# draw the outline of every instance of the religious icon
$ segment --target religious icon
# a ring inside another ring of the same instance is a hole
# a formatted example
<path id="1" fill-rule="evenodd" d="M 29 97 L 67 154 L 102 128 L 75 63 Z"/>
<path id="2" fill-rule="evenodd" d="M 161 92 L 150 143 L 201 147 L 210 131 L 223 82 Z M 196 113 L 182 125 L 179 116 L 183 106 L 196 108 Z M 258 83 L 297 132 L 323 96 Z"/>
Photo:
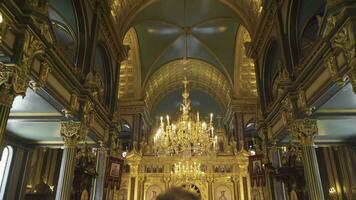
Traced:
<path id="1" fill-rule="evenodd" d="M 215 199 L 218 200 L 233 200 L 232 192 L 231 192 L 230 188 L 225 185 L 221 185 L 216 188 L 215 195 Z"/>
<path id="2" fill-rule="evenodd" d="M 260 174 L 261 174 L 262 170 L 261 169 L 261 161 L 259 160 L 255 161 L 253 163 L 253 173 L 257 175 Z"/>
<path id="3" fill-rule="evenodd" d="M 115 177 L 120 177 L 120 164 L 116 163 L 111 163 L 110 176 Z"/>

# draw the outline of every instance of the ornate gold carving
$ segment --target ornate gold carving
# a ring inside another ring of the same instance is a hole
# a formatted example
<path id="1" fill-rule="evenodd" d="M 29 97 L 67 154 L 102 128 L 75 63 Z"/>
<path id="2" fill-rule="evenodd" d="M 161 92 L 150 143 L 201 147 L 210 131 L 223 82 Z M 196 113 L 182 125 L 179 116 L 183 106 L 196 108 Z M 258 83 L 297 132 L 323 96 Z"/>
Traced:
<path id="1" fill-rule="evenodd" d="M 356 61 L 355 63 L 356 59 L 353 63 L 354 68 L 353 66 L 351 70 L 348 74 L 348 76 L 353 89 L 353 92 L 356 93 L 356 65 L 355 67 Z"/>
<path id="2" fill-rule="evenodd" d="M 0 92 L 1 94 L 0 103 L 6 105 L 11 106 L 13 100 L 15 96 L 20 95 L 25 96 L 25 93 L 29 82 L 29 78 L 27 73 L 25 72 L 23 68 L 16 65 L 11 65 L 5 64 L 0 62 Z"/>
<path id="3" fill-rule="evenodd" d="M 241 96 L 248 97 L 256 97 L 257 95 L 256 77 L 255 72 L 255 65 L 254 60 L 247 56 L 247 51 L 251 46 L 251 39 L 249 34 L 245 27 L 241 26 L 239 29 L 237 38 L 238 42 L 236 42 L 236 51 L 235 72 L 235 76 L 234 80 L 236 91 L 236 96 L 241 97 Z"/>
<path id="4" fill-rule="evenodd" d="M 37 92 L 40 88 L 44 86 L 47 80 L 49 74 L 52 70 L 48 62 L 46 61 L 42 61 L 40 66 L 39 77 L 38 75 L 38 80 L 31 83 L 31 85 L 34 91 Z"/>
<path id="5" fill-rule="evenodd" d="M 328 57 L 325 64 L 326 67 L 329 71 L 331 75 L 332 80 L 338 84 L 339 86 L 343 86 L 345 83 L 342 76 L 339 73 L 337 65 L 335 58 L 335 56 L 331 55 L 333 56 Z"/>
<path id="6" fill-rule="evenodd" d="M 124 44 L 120 51 L 119 60 L 121 62 L 120 69 L 119 91 L 118 93 L 119 99 L 135 99 L 140 98 L 141 94 L 141 84 L 140 65 L 139 50 L 137 38 L 136 34 L 134 29 L 132 27 L 125 36 L 124 40 Z M 128 47 L 129 51 L 127 53 L 124 47 Z"/>
<path id="7" fill-rule="evenodd" d="M 62 136 L 66 146 L 75 147 L 78 143 L 80 140 L 84 139 L 85 135 L 84 134 L 81 130 L 81 122 L 77 121 L 69 120 L 67 121 L 62 121 L 61 124 L 60 135 Z"/>
<path id="8" fill-rule="evenodd" d="M 104 99 L 104 88 L 103 79 L 100 74 L 99 72 L 94 71 L 90 71 L 86 77 L 85 84 L 84 82 L 85 87 L 89 89 L 92 96 L 97 99 L 97 100 L 102 102 Z"/>
<path id="9" fill-rule="evenodd" d="M 92 102 L 88 100 L 85 104 L 83 108 L 83 114 L 82 121 L 83 125 L 87 128 L 90 128 L 92 126 L 95 119 L 95 113 L 94 109 L 93 104 Z"/>
<path id="10" fill-rule="evenodd" d="M 173 90 L 179 86 L 184 76 L 188 75 L 188 77 L 192 82 L 192 88 L 202 88 L 214 98 L 216 99 L 220 106 L 225 110 L 230 101 L 231 97 L 230 98 L 231 86 L 230 81 L 226 79 L 226 76 L 222 74 L 219 70 L 205 62 L 197 60 L 191 59 L 187 59 L 188 62 L 184 64 L 179 60 L 171 62 L 165 65 L 152 75 L 147 82 L 145 89 L 143 90 L 147 92 L 144 100 L 147 104 L 149 109 L 152 109 L 159 100 L 168 92 Z M 187 70 L 183 70 L 186 66 Z M 188 67 L 193 66 L 195 67 Z"/>
<path id="11" fill-rule="evenodd" d="M 0 63 L 0 103 L 9 106 L 11 106 L 14 98 L 14 95 L 9 94 L 9 93 L 11 86 L 11 78 L 13 75 L 13 71 L 11 67 L 9 67 L 2 63 Z"/>
<path id="12" fill-rule="evenodd" d="M 79 103 L 78 96 L 74 93 L 71 94 L 69 109 L 63 109 L 62 111 L 64 114 L 66 118 L 74 117 L 74 113 L 79 109 Z"/>
<path id="13" fill-rule="evenodd" d="M 31 63 L 32 65 L 34 55 L 39 51 L 44 50 L 44 45 L 36 38 L 32 35 L 25 34 L 28 36 L 23 49 L 23 55 L 19 65 L 12 64 L 8 64 L 0 63 L 0 88 L 1 94 L 0 103 L 10 106 L 15 96 L 20 95 L 25 96 L 25 95 L 30 79 L 29 75 Z"/>
<path id="14" fill-rule="evenodd" d="M 314 145 L 314 139 L 318 132 L 317 123 L 317 122 L 318 121 L 309 119 L 305 118 L 307 119 L 296 119 L 292 125 L 291 130 L 292 134 L 300 139 L 302 145 Z"/>
<path id="15" fill-rule="evenodd" d="M 290 85 L 292 81 L 291 80 L 288 70 L 279 63 L 279 70 L 278 74 L 273 83 L 272 90 L 273 97 L 276 99 L 279 99 Z"/>
<path id="16" fill-rule="evenodd" d="M 281 108 L 282 110 L 282 119 L 284 123 L 285 124 L 289 124 L 292 120 L 293 122 L 294 116 L 294 108 L 293 103 L 290 96 L 286 96 L 286 98 L 281 102 L 282 104 Z"/>
<path id="17" fill-rule="evenodd" d="M 351 22 L 348 22 L 337 32 L 332 41 L 332 45 L 334 48 L 338 48 L 342 49 L 349 63 L 355 56 L 355 42 L 353 32 L 353 27 Z"/>
<path id="18" fill-rule="evenodd" d="M 307 99 L 305 93 L 306 92 L 302 89 L 299 89 L 298 92 L 298 99 L 297 104 L 299 109 L 309 116 L 310 115 L 314 112 L 315 108 L 316 107 L 311 107 L 307 105 Z"/>
<path id="19" fill-rule="evenodd" d="M 338 32 L 334 37 L 332 41 L 332 47 L 342 49 L 345 56 L 346 57 L 349 70 L 348 76 L 351 83 L 353 87 L 354 92 L 356 92 L 356 59 L 355 40 L 353 32 L 353 26 L 351 22 L 347 22 Z M 344 82 L 343 78 L 339 75 L 336 62 L 336 58 L 334 58 L 334 59 L 329 62 L 331 62 L 330 66 L 331 68 L 334 63 L 335 67 L 331 70 L 330 70 L 333 77 L 340 84 L 345 84 L 342 82 Z"/>
<path id="20" fill-rule="evenodd" d="M 325 29 L 323 33 L 323 37 L 327 36 L 335 27 L 336 21 L 337 21 L 335 16 L 332 16 L 328 18 L 326 22 Z"/>

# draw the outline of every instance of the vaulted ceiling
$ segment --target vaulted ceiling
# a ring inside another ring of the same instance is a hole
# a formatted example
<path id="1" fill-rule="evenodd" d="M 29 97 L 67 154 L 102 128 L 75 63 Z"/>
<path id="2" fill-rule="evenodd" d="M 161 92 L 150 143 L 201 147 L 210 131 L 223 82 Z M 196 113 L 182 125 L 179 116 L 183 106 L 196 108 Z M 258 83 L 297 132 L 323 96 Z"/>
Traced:
<path id="1" fill-rule="evenodd" d="M 148 6 L 137 15 L 132 23 L 137 33 L 140 50 L 141 72 L 143 85 L 153 73 L 162 66 L 171 61 L 184 58 L 192 58 L 204 61 L 215 67 L 232 81 L 234 72 L 235 42 L 236 35 L 240 22 L 239 16 L 230 8 L 216 0 L 158 0 Z"/>

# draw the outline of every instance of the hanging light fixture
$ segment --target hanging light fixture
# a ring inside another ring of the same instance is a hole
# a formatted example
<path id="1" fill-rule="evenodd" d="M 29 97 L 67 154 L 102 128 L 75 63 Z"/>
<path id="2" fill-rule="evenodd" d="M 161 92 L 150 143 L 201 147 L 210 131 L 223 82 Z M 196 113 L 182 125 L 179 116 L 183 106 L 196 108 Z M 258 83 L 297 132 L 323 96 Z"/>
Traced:
<path id="1" fill-rule="evenodd" d="M 209 122 L 205 122 L 200 119 L 199 112 L 197 112 L 195 117 L 191 112 L 191 102 L 189 98 L 188 85 L 186 77 L 183 82 L 184 86 L 182 95 L 183 99 L 183 102 L 180 108 L 181 112 L 176 123 L 171 123 L 171 119 L 167 114 L 165 122 L 162 116 L 161 118 L 160 125 L 153 139 L 154 141 L 154 150 L 157 156 L 180 156 L 187 158 L 197 155 L 199 156 L 208 155 L 216 151 L 217 136 L 214 135 L 213 116 L 211 112 Z"/>

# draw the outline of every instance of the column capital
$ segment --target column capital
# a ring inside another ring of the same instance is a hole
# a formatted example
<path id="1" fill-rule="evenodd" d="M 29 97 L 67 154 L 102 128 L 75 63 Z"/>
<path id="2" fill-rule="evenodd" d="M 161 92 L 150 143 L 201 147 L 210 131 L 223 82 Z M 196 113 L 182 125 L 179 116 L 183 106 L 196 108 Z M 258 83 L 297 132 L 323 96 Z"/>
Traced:
<path id="1" fill-rule="evenodd" d="M 305 119 L 298 119 L 293 122 L 291 129 L 293 135 L 297 136 L 300 140 L 302 145 L 313 145 L 314 143 L 314 139 L 318 132 L 317 124 L 317 120 L 312 120 L 307 118 Z"/>
<path id="2" fill-rule="evenodd" d="M 72 147 L 77 145 L 78 142 L 84 138 L 84 134 L 82 130 L 81 129 L 81 122 L 77 121 L 70 120 L 66 121 L 61 122 L 61 124 L 60 135 L 62 136 L 66 146 Z"/>
<path id="3" fill-rule="evenodd" d="M 0 104 L 5 104 L 3 105 L 11 106 L 15 96 L 20 95 L 24 96 L 26 92 L 28 86 L 29 80 L 30 80 L 28 75 L 25 70 L 17 65 L 13 64 L 5 64 L 1 62 L 0 63 Z"/>
<path id="4" fill-rule="evenodd" d="M 237 176 L 232 176 L 231 179 L 234 183 L 237 183 L 239 181 L 239 177 Z"/>
<path id="5" fill-rule="evenodd" d="M 213 183 L 214 181 L 214 177 L 207 177 L 207 182 L 209 183 Z"/>

